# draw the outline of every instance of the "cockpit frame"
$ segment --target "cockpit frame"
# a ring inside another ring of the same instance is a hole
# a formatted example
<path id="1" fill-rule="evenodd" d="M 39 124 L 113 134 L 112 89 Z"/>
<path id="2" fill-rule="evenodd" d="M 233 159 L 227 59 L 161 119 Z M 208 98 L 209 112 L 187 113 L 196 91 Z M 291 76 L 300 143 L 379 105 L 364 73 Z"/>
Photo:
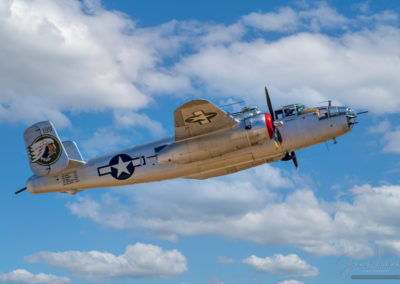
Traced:
<path id="1" fill-rule="evenodd" d="M 277 119 L 281 119 L 292 116 L 296 116 L 300 114 L 301 114 L 302 111 L 306 109 L 306 108 L 307 107 L 302 104 L 289 104 L 291 105 L 286 105 L 277 110 L 274 111 L 276 120 Z"/>
<path id="2" fill-rule="evenodd" d="M 282 119 L 293 116 L 302 115 L 308 113 L 316 113 L 319 119 L 323 119 L 348 114 L 349 108 L 341 106 L 328 106 L 308 108 L 304 105 L 300 104 L 291 104 L 287 105 L 281 107 L 281 108 L 274 111 L 276 120 Z"/>

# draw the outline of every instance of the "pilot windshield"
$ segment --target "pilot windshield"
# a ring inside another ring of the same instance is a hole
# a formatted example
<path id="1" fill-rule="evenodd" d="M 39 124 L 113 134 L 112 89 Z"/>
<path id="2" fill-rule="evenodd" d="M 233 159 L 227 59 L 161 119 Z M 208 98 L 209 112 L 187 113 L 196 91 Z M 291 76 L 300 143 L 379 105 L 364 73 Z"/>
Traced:
<path id="1" fill-rule="evenodd" d="M 285 117 L 287 117 L 292 116 L 297 114 L 296 108 L 295 105 L 290 105 L 292 106 L 286 106 L 284 107 L 284 111 Z"/>
<path id="2" fill-rule="evenodd" d="M 284 117 L 288 117 L 300 114 L 302 114 L 303 111 L 307 109 L 307 108 L 305 105 L 301 104 L 294 104 L 292 105 L 288 105 L 283 107 L 282 109 L 275 111 L 275 115 L 276 119 L 281 119 Z"/>

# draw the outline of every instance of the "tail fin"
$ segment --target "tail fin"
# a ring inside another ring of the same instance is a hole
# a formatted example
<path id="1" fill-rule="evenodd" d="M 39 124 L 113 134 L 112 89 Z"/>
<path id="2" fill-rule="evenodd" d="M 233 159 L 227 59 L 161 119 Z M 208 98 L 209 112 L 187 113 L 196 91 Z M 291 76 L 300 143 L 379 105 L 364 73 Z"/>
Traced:
<path id="1" fill-rule="evenodd" d="M 28 128 L 24 133 L 25 144 L 26 146 L 32 171 L 37 175 L 44 176 L 50 175 L 51 176 L 57 175 L 65 169 L 67 168 L 69 161 L 67 153 L 59 138 L 53 123 L 49 121 L 43 121 L 35 124 Z"/>

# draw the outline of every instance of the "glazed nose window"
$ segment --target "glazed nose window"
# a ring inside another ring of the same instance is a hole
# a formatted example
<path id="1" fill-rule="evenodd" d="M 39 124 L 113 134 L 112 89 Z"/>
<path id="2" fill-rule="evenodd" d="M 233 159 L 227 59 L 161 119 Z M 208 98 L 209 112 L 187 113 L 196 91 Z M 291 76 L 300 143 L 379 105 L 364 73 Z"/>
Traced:
<path id="1" fill-rule="evenodd" d="M 329 111 L 331 117 L 339 115 L 339 112 L 337 107 L 331 107 L 330 106 Z"/>

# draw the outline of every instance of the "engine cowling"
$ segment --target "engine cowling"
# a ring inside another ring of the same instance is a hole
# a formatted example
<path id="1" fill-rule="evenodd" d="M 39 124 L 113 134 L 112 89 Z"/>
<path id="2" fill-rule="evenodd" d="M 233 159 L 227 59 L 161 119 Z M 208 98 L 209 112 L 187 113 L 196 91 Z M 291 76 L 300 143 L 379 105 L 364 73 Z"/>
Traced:
<path id="1" fill-rule="evenodd" d="M 170 145 L 161 150 L 157 157 L 158 162 L 163 163 L 189 163 L 209 159 L 220 156 L 227 153 L 236 151 L 254 145 L 263 141 L 273 139 L 273 125 L 271 117 L 269 114 L 259 114 L 254 116 L 246 118 L 243 122 L 240 127 L 215 134 L 180 142 L 177 142 Z"/>

